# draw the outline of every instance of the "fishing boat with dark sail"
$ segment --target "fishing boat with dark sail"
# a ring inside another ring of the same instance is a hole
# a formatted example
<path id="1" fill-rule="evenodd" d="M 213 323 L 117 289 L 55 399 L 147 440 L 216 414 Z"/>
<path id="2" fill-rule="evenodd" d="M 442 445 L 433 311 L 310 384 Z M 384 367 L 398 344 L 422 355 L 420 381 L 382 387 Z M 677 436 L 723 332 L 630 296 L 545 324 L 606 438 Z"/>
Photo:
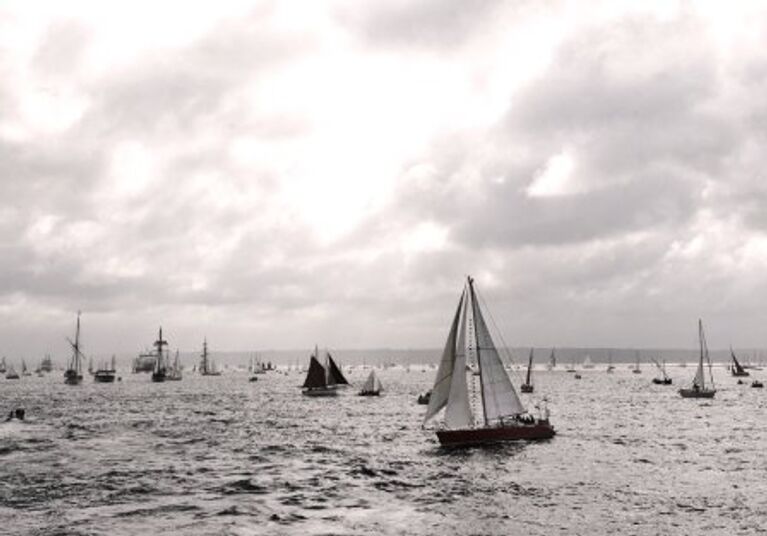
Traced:
<path id="1" fill-rule="evenodd" d="M 20 375 L 19 374 L 12 365 L 11 365 L 7 367 L 6 374 L 6 379 L 9 380 L 16 380 L 20 379 Z"/>
<path id="2" fill-rule="evenodd" d="M 534 393 L 534 387 L 532 381 L 532 366 L 534 354 L 534 350 L 535 349 L 531 348 L 529 356 L 526 377 L 525 383 L 521 384 L 521 393 Z"/>
<path id="3" fill-rule="evenodd" d="M 708 350 L 701 320 L 699 318 L 699 336 L 700 352 L 698 366 L 694 377 L 692 386 L 689 388 L 683 388 L 678 391 L 683 398 L 713 398 L 716 392 L 712 371 L 712 366 Z M 709 385 L 706 385 L 706 380 L 704 368 L 704 358 L 707 362 L 709 371 Z"/>
<path id="4" fill-rule="evenodd" d="M 667 374 L 665 365 L 665 361 L 661 362 L 653 358 L 652 360 L 660 372 L 661 376 L 657 376 L 652 379 L 652 384 L 663 385 L 672 385 L 672 380 Z"/>
<path id="5" fill-rule="evenodd" d="M 731 371 L 732 376 L 737 377 L 745 377 L 750 376 L 750 373 L 741 365 L 736 357 L 732 348 L 730 348 L 732 364 Z"/>
<path id="6" fill-rule="evenodd" d="M 163 339 L 161 326 L 159 329 L 158 339 L 154 342 L 155 352 L 155 363 L 151 378 L 152 382 L 164 382 L 167 378 L 167 360 L 163 348 L 168 345 L 168 342 Z"/>
<path id="7" fill-rule="evenodd" d="M 523 405 L 505 369 L 482 314 L 472 278 L 469 277 L 460 298 L 441 359 L 424 422 L 430 421 L 444 408 L 444 424 L 436 432 L 440 444 L 444 446 L 464 446 L 514 440 L 539 440 L 554 437 L 555 431 L 548 419 L 548 410 L 544 408 L 544 414 L 539 418 L 530 415 Z M 478 380 L 472 379 L 470 392 L 466 371 L 467 360 L 475 365 L 479 373 Z M 481 410 L 475 410 L 472 406 L 472 400 L 481 406 Z M 481 397 L 471 396 L 478 389 Z"/>
<path id="8" fill-rule="evenodd" d="M 115 381 L 116 373 L 116 359 L 114 355 L 113 355 L 109 364 L 100 364 L 96 370 L 93 376 L 96 383 L 112 383 Z"/>
<path id="9" fill-rule="evenodd" d="M 326 351 L 325 364 L 321 364 L 318 358 L 318 350 L 316 346 L 314 352 L 311 356 L 309 367 L 305 381 L 302 387 L 302 394 L 308 396 L 316 397 L 335 396 L 338 394 L 338 388 L 348 384 L 348 382 L 335 362 L 329 352 Z"/>
<path id="10" fill-rule="evenodd" d="M 65 383 L 69 385 L 77 385 L 81 383 L 83 378 L 82 369 L 82 362 L 85 357 L 81 352 L 80 343 L 80 318 L 81 314 L 78 310 L 76 325 L 76 332 L 74 342 L 67 338 L 68 341 L 73 351 L 72 357 L 64 374 Z"/>
<path id="11" fill-rule="evenodd" d="M 359 396 L 379 396 L 382 389 L 382 385 L 375 373 L 375 370 L 372 369 L 359 393 L 358 392 Z"/>

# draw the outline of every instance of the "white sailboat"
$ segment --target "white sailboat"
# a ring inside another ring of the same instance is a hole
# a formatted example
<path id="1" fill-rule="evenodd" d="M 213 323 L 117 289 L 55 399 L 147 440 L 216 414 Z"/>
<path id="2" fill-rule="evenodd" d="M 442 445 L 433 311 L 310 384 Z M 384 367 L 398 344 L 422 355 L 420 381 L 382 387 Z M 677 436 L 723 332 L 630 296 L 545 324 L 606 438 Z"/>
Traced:
<path id="1" fill-rule="evenodd" d="M 691 388 L 683 388 L 678 391 L 683 398 L 713 398 L 716 392 L 712 371 L 712 366 L 708 350 L 701 320 L 699 318 L 699 336 L 700 352 L 698 365 Z M 704 369 L 704 359 L 708 362 L 709 376 L 709 385 L 706 385 L 706 381 Z"/>
<path id="2" fill-rule="evenodd" d="M 593 369 L 595 366 L 593 362 L 592 361 L 591 356 L 587 354 L 582 365 L 583 370 L 584 369 Z"/>
<path id="3" fill-rule="evenodd" d="M 382 385 L 375 373 L 375 370 L 372 369 L 359 393 L 360 396 L 379 396 L 382 389 Z"/>
<path id="4" fill-rule="evenodd" d="M 430 421 L 444 408 L 444 426 L 436 431 L 439 442 L 446 446 L 454 446 L 523 439 L 533 440 L 550 438 L 556 433 L 548 421 L 548 414 L 537 420 L 526 411 L 504 367 L 481 312 L 473 284 L 473 278 L 469 277 L 460 299 L 449 333 L 435 380 L 424 422 Z M 472 376 L 471 391 L 479 390 L 480 397 L 471 396 L 466 373 L 467 360 L 475 364 L 478 372 L 478 381 Z M 482 409 L 476 412 L 472 405 L 474 400 Z"/>

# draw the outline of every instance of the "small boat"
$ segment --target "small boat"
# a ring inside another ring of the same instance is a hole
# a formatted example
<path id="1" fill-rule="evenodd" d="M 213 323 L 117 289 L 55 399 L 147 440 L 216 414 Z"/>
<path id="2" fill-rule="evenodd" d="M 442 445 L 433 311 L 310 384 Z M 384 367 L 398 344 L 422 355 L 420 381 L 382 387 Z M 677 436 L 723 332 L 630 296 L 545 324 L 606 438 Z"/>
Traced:
<path id="1" fill-rule="evenodd" d="M 747 377 L 751 375 L 738 361 L 731 346 L 730 348 L 732 363 L 731 372 L 732 376 L 737 377 Z"/>
<path id="2" fill-rule="evenodd" d="M 552 348 L 549 360 L 548 367 L 547 365 L 548 370 L 552 370 L 557 367 L 556 366 L 557 363 L 555 354 L 555 350 L 556 349 Z"/>
<path id="3" fill-rule="evenodd" d="M 418 405 L 428 405 L 430 401 L 431 395 L 431 391 L 427 391 L 427 392 L 419 394 L 417 401 Z"/>
<path id="4" fill-rule="evenodd" d="M 441 446 L 459 446 L 478 445 L 504 441 L 549 439 L 556 434 L 548 419 L 548 410 L 538 419 L 527 412 L 510 380 L 484 319 L 474 286 L 474 279 L 468 277 L 457 307 L 447 339 L 424 420 L 428 422 L 444 408 L 444 425 L 435 431 Z M 465 369 L 467 358 L 474 359 L 479 375 L 479 382 L 471 382 L 473 392 L 477 383 L 482 397 L 470 392 Z M 475 400 L 481 403 L 481 414 L 475 416 L 472 406 Z"/>
<path id="5" fill-rule="evenodd" d="M 375 370 L 371 370 L 371 371 L 362 388 L 358 394 L 361 396 L 379 396 L 382 389 L 382 385 L 380 381 L 375 374 Z"/>
<path id="6" fill-rule="evenodd" d="M 632 373 L 637 374 L 641 373 L 642 372 L 640 366 L 640 352 L 637 350 L 635 353 L 635 357 L 636 359 L 634 368 L 632 369 Z"/>
<path id="7" fill-rule="evenodd" d="M 756 379 L 752 381 L 751 386 L 753 388 L 762 388 L 764 387 L 762 382 Z"/>
<path id="8" fill-rule="evenodd" d="M 5 359 L 4 355 L 0 361 L 0 374 L 5 374 L 7 371 L 6 357 Z"/>
<path id="9" fill-rule="evenodd" d="M 73 354 L 69 364 L 64 374 L 66 384 L 71 385 L 77 385 L 81 383 L 83 378 L 82 369 L 82 362 L 85 357 L 81 352 L 79 339 L 80 329 L 80 318 L 81 314 L 78 310 L 77 318 L 75 340 L 74 342 L 67 338 L 67 340 L 72 348 Z"/>
<path id="10" fill-rule="evenodd" d="M 180 363 L 180 359 L 179 350 L 177 349 L 175 356 L 174 362 L 172 366 L 167 372 L 166 381 L 182 381 L 182 368 Z"/>
<path id="11" fill-rule="evenodd" d="M 201 360 L 198 369 L 201 375 L 206 376 L 220 376 L 222 371 L 216 370 L 214 361 L 209 357 L 207 341 L 205 337 L 203 344 L 203 351 L 201 355 Z"/>
<path id="12" fill-rule="evenodd" d="M 587 355 L 584 360 L 582 367 L 584 369 L 591 369 L 595 368 L 595 367 L 594 363 L 593 363 L 590 355 Z"/>
<path id="13" fill-rule="evenodd" d="M 95 372 L 93 376 L 96 383 L 112 383 L 115 381 L 116 373 L 116 359 L 114 354 L 111 359 L 111 362 L 108 366 L 104 364 L 99 366 Z"/>
<path id="14" fill-rule="evenodd" d="M 698 365 L 691 388 L 683 388 L 679 390 L 679 394 L 684 398 L 713 398 L 716 392 L 713 379 L 712 366 L 708 350 L 701 320 L 699 318 L 699 335 L 700 353 Z M 710 386 L 706 385 L 704 366 L 704 359 L 708 362 Z"/>
<path id="15" fill-rule="evenodd" d="M 574 379 L 578 380 L 582 379 L 582 375 L 581 374 L 576 372 L 574 375 Z"/>
<path id="16" fill-rule="evenodd" d="M 18 373 L 12 365 L 11 365 L 7 367 L 6 374 L 6 379 L 9 380 L 16 380 L 20 379 L 20 375 Z"/>
<path id="17" fill-rule="evenodd" d="M 534 387 L 532 381 L 531 373 L 534 354 L 533 348 L 531 348 L 529 356 L 526 378 L 525 383 L 522 384 L 520 388 L 522 393 L 534 393 Z"/>
<path id="18" fill-rule="evenodd" d="M 21 375 L 24 376 L 31 376 L 32 373 L 29 371 L 27 367 L 24 359 L 22 359 L 22 364 L 21 371 L 22 369 Z"/>
<path id="19" fill-rule="evenodd" d="M 164 352 L 163 347 L 168 345 L 168 342 L 163 339 L 162 333 L 162 329 L 160 326 L 158 338 L 154 343 L 155 349 L 155 361 L 154 368 L 152 372 L 151 381 L 157 383 L 164 382 L 167 378 L 167 360 Z"/>
<path id="20" fill-rule="evenodd" d="M 667 374 L 665 367 L 665 360 L 661 363 L 656 360 L 657 359 L 652 359 L 654 364 L 655 364 L 661 374 L 661 377 L 655 377 L 651 380 L 653 384 L 662 385 L 668 385 L 672 384 L 672 380 Z"/>
<path id="21" fill-rule="evenodd" d="M 349 384 L 341 371 L 332 358 L 332 356 L 326 350 L 325 365 L 321 364 L 318 359 L 318 350 L 316 346 L 314 352 L 310 358 L 310 363 L 306 378 L 302 388 L 302 394 L 306 396 L 317 397 L 337 396 L 339 387 Z"/>
<path id="22" fill-rule="evenodd" d="M 611 352 L 608 352 L 608 365 L 606 369 L 606 373 L 610 374 L 614 373 L 615 367 L 613 364 Z"/>

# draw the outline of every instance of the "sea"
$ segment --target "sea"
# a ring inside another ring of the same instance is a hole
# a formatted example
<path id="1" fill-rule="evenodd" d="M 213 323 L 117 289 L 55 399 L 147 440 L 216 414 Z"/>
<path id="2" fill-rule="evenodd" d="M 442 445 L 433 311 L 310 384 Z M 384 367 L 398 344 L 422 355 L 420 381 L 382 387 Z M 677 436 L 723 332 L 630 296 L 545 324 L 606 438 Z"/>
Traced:
<path id="1" fill-rule="evenodd" d="M 96 385 L 88 375 L 81 386 L 65 385 L 60 371 L 13 381 L 0 379 L 0 416 L 17 407 L 25 407 L 27 420 L 0 422 L 0 533 L 4 535 L 320 535 L 562 535 L 757 534 L 767 531 L 767 459 L 767 390 L 738 385 L 723 366 L 714 369 L 718 392 L 713 400 L 681 399 L 676 389 L 691 382 L 694 367 L 668 367 L 674 386 L 653 385 L 651 369 L 635 374 L 623 363 L 610 375 L 600 363 L 577 379 L 563 369 L 534 371 L 535 394 L 520 396 L 532 411 L 546 400 L 557 435 L 545 442 L 507 444 L 481 448 L 447 449 L 439 447 L 433 428 L 422 424 L 425 407 L 417 404 L 417 396 L 431 387 L 436 370 L 424 364 L 376 369 L 385 389 L 380 397 L 358 397 L 355 393 L 371 370 L 360 366 L 345 370 L 352 385 L 336 398 L 307 398 L 299 392 L 304 377 L 299 371 L 271 371 L 250 383 L 248 370 L 229 368 L 219 377 L 202 377 L 187 370 L 181 382 L 152 383 L 148 375 L 120 371 L 121 382 Z"/>

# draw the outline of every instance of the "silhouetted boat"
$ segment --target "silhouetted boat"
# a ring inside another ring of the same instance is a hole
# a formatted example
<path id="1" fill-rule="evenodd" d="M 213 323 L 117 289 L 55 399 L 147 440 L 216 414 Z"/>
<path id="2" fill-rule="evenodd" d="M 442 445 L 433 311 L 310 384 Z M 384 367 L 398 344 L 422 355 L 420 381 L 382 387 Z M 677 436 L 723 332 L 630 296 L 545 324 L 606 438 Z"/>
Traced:
<path id="1" fill-rule="evenodd" d="M 701 320 L 699 318 L 699 335 L 700 353 L 698 365 L 691 389 L 689 388 L 683 388 L 678 391 L 683 398 L 713 398 L 716 392 L 713 379 L 712 368 Z M 704 367 L 703 365 L 704 359 L 708 362 L 710 386 L 706 386 Z"/>
<path id="2" fill-rule="evenodd" d="M 31 372 L 29 371 L 27 367 L 24 359 L 22 359 L 22 364 L 21 371 L 22 369 L 21 375 L 24 376 L 31 376 Z"/>
<path id="3" fill-rule="evenodd" d="M 100 383 L 112 383 L 115 381 L 116 373 L 116 359 L 114 355 L 112 355 L 110 366 L 99 366 L 95 372 L 93 376 L 95 382 Z"/>
<path id="4" fill-rule="evenodd" d="M 451 326 L 435 381 L 424 422 L 433 418 L 444 408 L 444 426 L 436 431 L 439 442 L 445 446 L 458 446 L 524 439 L 528 440 L 547 439 L 553 437 L 555 432 L 548 420 L 547 409 L 544 417 L 537 419 L 527 412 L 509 378 L 486 324 L 475 292 L 473 279 L 469 277 L 463 291 Z M 481 397 L 470 395 L 465 370 L 468 354 L 475 359 L 480 381 L 471 383 L 472 387 L 478 382 Z M 475 418 L 470 401 L 481 398 L 481 416 Z"/>
<path id="5" fill-rule="evenodd" d="M 534 388 L 531 375 L 534 352 L 533 348 L 531 348 L 528 363 L 525 383 L 521 384 L 521 393 L 534 393 Z"/>
<path id="6" fill-rule="evenodd" d="M 651 380 L 653 384 L 664 385 L 668 385 L 672 384 L 672 380 L 667 374 L 665 367 L 665 360 L 661 363 L 654 359 L 653 358 L 653 362 L 656 366 L 661 374 L 661 377 L 655 377 Z"/>
<path id="7" fill-rule="evenodd" d="M 761 381 L 757 380 L 753 380 L 751 384 L 751 387 L 754 388 L 763 388 L 763 384 Z"/>
<path id="8" fill-rule="evenodd" d="M 732 363 L 731 372 L 732 376 L 739 377 L 745 377 L 750 376 L 750 373 L 746 370 L 744 368 L 738 361 L 736 357 L 732 348 L 730 348 Z"/>
<path id="9" fill-rule="evenodd" d="M 16 380 L 20 379 L 20 375 L 18 373 L 12 365 L 11 365 L 7 367 L 6 374 L 6 379 L 9 380 Z"/>
<path id="10" fill-rule="evenodd" d="M 302 387 L 302 394 L 308 396 L 316 397 L 337 396 L 339 386 L 348 385 L 348 382 L 341 371 L 332 358 L 329 352 L 326 351 L 325 365 L 321 364 L 318 359 L 318 350 L 316 346 L 314 352 L 310 358 L 310 364 L 305 381 Z"/>
<path id="11" fill-rule="evenodd" d="M 209 356 L 208 349 L 207 340 L 205 337 L 203 344 L 203 351 L 201 355 L 201 360 L 198 369 L 201 375 L 206 376 L 221 376 L 221 371 L 217 370 L 213 361 Z"/>
<path id="12" fill-rule="evenodd" d="M 382 385 L 380 381 L 375 374 L 375 370 L 371 370 L 366 381 L 358 394 L 361 396 L 379 396 L 382 389 Z"/>
<path id="13" fill-rule="evenodd" d="M 82 361 L 85 357 L 81 352 L 79 339 L 80 331 L 80 317 L 81 313 L 78 310 L 77 318 L 75 340 L 74 342 L 67 338 L 67 340 L 72 348 L 73 352 L 72 357 L 64 374 L 66 384 L 71 385 L 77 385 L 81 383 L 83 378 L 82 371 Z"/>
<path id="14" fill-rule="evenodd" d="M 613 364 L 611 352 L 608 352 L 608 365 L 606 369 L 606 372 L 610 374 L 614 373 L 615 368 Z"/>
<path id="15" fill-rule="evenodd" d="M 154 343 L 155 349 L 155 363 L 151 378 L 152 382 L 165 382 L 167 378 L 167 364 L 163 347 L 168 345 L 167 341 L 164 340 L 162 334 L 162 329 L 160 326 L 159 331 L 158 338 Z"/>
<path id="16" fill-rule="evenodd" d="M 419 394 L 418 398 L 417 399 L 417 403 L 420 405 L 428 405 L 430 401 L 431 395 L 431 391 L 427 391 L 427 392 Z"/>
<path id="17" fill-rule="evenodd" d="M 632 373 L 637 374 L 641 373 L 642 372 L 640 366 L 640 352 L 637 350 L 635 353 L 635 357 L 636 359 L 634 368 L 632 369 Z"/>

